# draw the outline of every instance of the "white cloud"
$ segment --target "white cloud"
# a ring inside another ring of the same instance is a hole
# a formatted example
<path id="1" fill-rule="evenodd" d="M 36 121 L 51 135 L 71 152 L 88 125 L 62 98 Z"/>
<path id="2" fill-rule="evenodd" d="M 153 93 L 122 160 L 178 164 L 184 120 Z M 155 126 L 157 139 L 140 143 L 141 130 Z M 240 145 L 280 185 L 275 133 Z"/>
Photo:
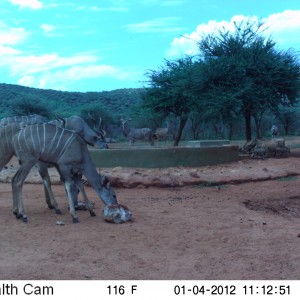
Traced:
<path id="1" fill-rule="evenodd" d="M 262 20 L 265 22 L 266 26 L 269 26 L 271 31 L 280 32 L 284 31 L 299 30 L 300 28 L 300 10 L 287 10 L 280 13 L 273 14 Z"/>
<path id="2" fill-rule="evenodd" d="M 1 46 L 0 44 L 0 56 L 12 56 L 21 54 L 21 51 L 19 51 L 13 48 L 5 46 Z"/>
<path id="3" fill-rule="evenodd" d="M 110 77 L 119 79 L 123 79 L 128 77 L 128 73 L 125 72 L 113 66 L 107 65 L 89 65 L 87 66 L 73 66 L 69 68 L 66 70 L 56 72 L 56 74 L 55 75 L 62 79 L 75 81 L 84 79 L 89 78 Z"/>
<path id="4" fill-rule="evenodd" d="M 22 8 L 30 8 L 35 10 L 40 9 L 43 7 L 43 3 L 41 1 L 37 0 L 8 0 L 12 3 L 11 4 L 20 6 Z"/>
<path id="5" fill-rule="evenodd" d="M 16 45 L 21 43 L 27 39 L 30 34 L 30 33 L 23 28 L 21 27 L 15 28 L 11 28 L 4 23 L 5 22 L 0 22 L 0 45 Z"/>
<path id="6" fill-rule="evenodd" d="M 144 0 L 140 2 L 144 5 L 156 5 L 169 7 L 174 6 L 179 6 L 185 4 L 186 4 L 186 0 L 164 0 L 166 1 L 158 0 Z"/>
<path id="7" fill-rule="evenodd" d="M 113 12 L 128 12 L 129 9 L 127 7 L 123 6 L 112 6 L 108 7 L 92 6 L 83 6 L 76 8 L 79 10 L 90 10 L 96 12 L 104 12 L 108 11 Z"/>
<path id="8" fill-rule="evenodd" d="M 287 10 L 276 14 L 274 14 L 262 19 L 268 29 L 264 32 L 268 36 L 272 35 L 272 38 L 282 46 L 286 48 L 297 46 L 299 47 L 300 43 L 300 38 L 298 34 L 300 27 L 300 10 Z M 215 32 L 223 28 L 230 30 L 234 30 L 234 22 L 238 22 L 250 16 L 237 15 L 232 17 L 230 21 L 221 21 L 211 20 L 207 23 L 201 23 L 194 32 L 178 37 L 174 38 L 167 52 L 167 57 L 172 57 L 181 56 L 186 54 L 190 55 L 194 55 L 198 53 L 197 41 L 199 41 L 203 35 Z M 254 15 L 253 19 L 258 19 Z"/>
<path id="9" fill-rule="evenodd" d="M 62 57 L 54 53 L 55 54 L 46 54 L 38 56 L 37 55 L 23 56 L 16 56 L 14 59 L 14 63 L 10 65 L 11 75 L 16 76 L 22 76 L 31 75 L 36 73 L 40 73 L 52 70 L 59 68 L 90 63 L 95 63 L 98 59 L 98 57 L 91 55 L 77 55 L 66 57 Z"/>
<path id="10" fill-rule="evenodd" d="M 55 30 L 55 27 L 53 25 L 49 24 L 41 24 L 40 26 L 42 30 L 46 33 L 49 33 Z"/>
<path id="11" fill-rule="evenodd" d="M 184 30 L 184 28 L 180 27 L 176 27 L 175 23 L 179 20 L 181 19 L 177 18 L 171 17 L 166 17 L 164 18 L 159 18 L 151 20 L 147 20 L 143 22 L 139 23 L 125 25 L 124 27 L 129 31 L 141 33 L 148 32 L 176 32 Z"/>
<path id="12" fill-rule="evenodd" d="M 43 88 L 55 89 L 62 90 L 66 90 L 71 86 L 76 86 L 77 82 L 87 79 L 104 78 L 110 78 L 121 81 L 125 80 L 129 80 L 133 81 L 140 77 L 141 74 L 135 70 L 126 70 L 120 69 L 114 66 L 106 65 L 98 65 L 94 65 L 70 66 L 64 69 L 54 70 L 49 71 L 36 74 L 29 75 L 27 74 L 21 77 L 18 81 L 19 84 L 32 87 Z"/>

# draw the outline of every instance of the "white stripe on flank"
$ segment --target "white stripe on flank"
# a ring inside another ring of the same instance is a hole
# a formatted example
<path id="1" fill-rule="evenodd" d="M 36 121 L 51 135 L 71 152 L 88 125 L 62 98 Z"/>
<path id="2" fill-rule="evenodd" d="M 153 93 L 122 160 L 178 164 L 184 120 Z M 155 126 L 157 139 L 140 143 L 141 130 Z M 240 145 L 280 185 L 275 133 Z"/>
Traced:
<path id="1" fill-rule="evenodd" d="M 32 132 L 33 126 L 32 124 L 30 127 L 30 133 L 33 147 L 33 149 L 36 149 L 36 147 L 33 136 Z"/>
<path id="2" fill-rule="evenodd" d="M 20 144 L 20 138 L 22 131 L 23 130 L 19 131 L 18 136 L 18 143 L 19 149 L 23 149 L 22 148 Z"/>
<path id="3" fill-rule="evenodd" d="M 64 152 L 67 147 L 72 143 L 75 138 L 75 134 L 71 133 L 70 137 L 68 139 L 63 148 L 58 156 L 59 159 Z"/>
<path id="4" fill-rule="evenodd" d="M 29 150 L 30 149 L 29 146 L 27 142 L 27 137 L 26 139 L 25 133 L 27 128 L 25 127 L 22 131 L 21 129 L 21 133 L 23 130 L 23 136 L 28 149 Z"/>
<path id="5" fill-rule="evenodd" d="M 45 128 L 45 123 L 43 123 L 43 129 L 44 135 L 43 139 L 44 137 L 44 142 L 42 152 L 43 154 L 45 150 L 46 139 Z"/>
<path id="6" fill-rule="evenodd" d="M 36 124 L 36 128 L 38 140 L 38 143 L 37 148 L 38 146 L 40 151 L 41 149 L 41 142 L 39 132 L 39 126 L 38 125 L 40 124 Z"/>
<path id="7" fill-rule="evenodd" d="M 54 150 L 52 151 L 51 152 L 55 154 L 55 152 L 59 145 L 60 145 L 61 139 L 64 133 L 64 129 L 62 129 L 62 131 L 57 143 L 57 144 Z"/>
<path id="8" fill-rule="evenodd" d="M 51 151 L 50 152 L 53 143 L 55 139 L 57 134 L 58 129 L 56 126 L 56 131 L 54 136 L 51 142 L 47 152 L 50 153 Z"/>

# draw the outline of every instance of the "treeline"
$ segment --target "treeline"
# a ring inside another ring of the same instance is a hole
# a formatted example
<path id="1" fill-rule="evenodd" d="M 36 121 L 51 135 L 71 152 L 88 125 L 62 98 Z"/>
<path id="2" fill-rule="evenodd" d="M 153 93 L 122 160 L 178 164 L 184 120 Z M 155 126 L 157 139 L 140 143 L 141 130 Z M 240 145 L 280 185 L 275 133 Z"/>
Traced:
<path id="1" fill-rule="evenodd" d="M 127 113 L 130 108 L 141 100 L 140 95 L 140 89 L 120 89 L 111 91 L 95 92 L 68 92 L 62 91 L 32 88 L 18 85 L 0 83 L 0 108 L 1 106 L 0 118 L 14 114 L 19 114 L 23 112 L 26 113 L 25 109 L 27 108 L 32 110 L 31 112 L 41 109 L 49 115 L 53 116 L 57 115 L 64 116 L 68 116 L 80 113 L 83 108 L 90 105 L 98 106 L 116 114 L 122 115 Z"/>

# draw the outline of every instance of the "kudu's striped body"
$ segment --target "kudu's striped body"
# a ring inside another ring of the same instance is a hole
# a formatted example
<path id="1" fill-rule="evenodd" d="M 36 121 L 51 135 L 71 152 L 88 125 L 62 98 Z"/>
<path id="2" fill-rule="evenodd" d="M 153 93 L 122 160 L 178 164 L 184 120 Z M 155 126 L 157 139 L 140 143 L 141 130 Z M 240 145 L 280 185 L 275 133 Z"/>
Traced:
<path id="1" fill-rule="evenodd" d="M 0 120 L 0 127 L 3 127 L 10 124 L 15 123 L 33 124 L 38 123 L 43 123 L 48 122 L 48 120 L 47 118 L 37 114 L 32 114 L 34 115 L 24 116 L 17 116 L 7 117 Z"/>
<path id="2" fill-rule="evenodd" d="M 8 163 L 15 154 L 15 150 L 12 141 L 14 136 L 22 130 L 26 126 L 22 123 L 13 123 L 0 128 L 0 172 L 7 163 Z M 51 188 L 50 178 L 48 172 L 48 165 L 38 161 L 38 169 L 43 181 L 45 192 L 46 197 L 46 201 L 50 209 L 55 208 L 56 213 L 61 213 L 59 209 Z"/>
<path id="3" fill-rule="evenodd" d="M 72 197 L 73 181 L 74 175 L 81 174 L 85 176 L 92 187 L 106 206 L 118 205 L 115 193 L 112 190 L 108 179 L 98 174 L 89 154 L 86 142 L 77 134 L 71 131 L 56 126 L 51 124 L 35 124 L 29 125 L 19 131 L 12 139 L 12 146 L 16 155 L 21 162 L 21 166 L 12 179 L 13 193 L 14 213 L 27 220 L 24 210 L 22 198 L 22 186 L 30 170 L 37 161 L 41 161 L 47 163 L 54 164 L 61 176 L 62 181 L 64 182 L 69 202 L 70 212 L 74 222 L 79 222 L 75 211 Z M 123 221 L 128 221 L 131 217 L 131 213 L 123 216 Z M 92 208 L 89 213 L 93 213 Z"/>

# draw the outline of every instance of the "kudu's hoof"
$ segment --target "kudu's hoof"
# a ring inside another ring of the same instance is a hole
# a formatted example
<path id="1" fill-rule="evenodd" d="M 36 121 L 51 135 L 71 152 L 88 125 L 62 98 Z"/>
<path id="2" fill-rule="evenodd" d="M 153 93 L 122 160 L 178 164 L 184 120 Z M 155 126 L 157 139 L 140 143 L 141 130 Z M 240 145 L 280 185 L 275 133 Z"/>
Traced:
<path id="1" fill-rule="evenodd" d="M 60 209 L 55 209 L 55 213 L 59 215 L 62 215 L 62 213 Z"/>
<path id="2" fill-rule="evenodd" d="M 95 215 L 97 214 L 93 211 L 90 211 L 90 215 L 93 217 L 97 216 Z"/>
<path id="3" fill-rule="evenodd" d="M 25 223 L 28 223 L 28 218 L 26 217 L 22 217 L 22 221 Z"/>
<path id="4" fill-rule="evenodd" d="M 18 218 L 18 220 L 23 218 L 22 214 L 21 214 L 14 212 L 14 214 L 16 218 L 17 220 Z"/>
<path id="5" fill-rule="evenodd" d="M 79 222 L 78 218 L 74 218 L 73 216 L 72 220 L 74 224 L 76 223 L 80 223 Z"/>

